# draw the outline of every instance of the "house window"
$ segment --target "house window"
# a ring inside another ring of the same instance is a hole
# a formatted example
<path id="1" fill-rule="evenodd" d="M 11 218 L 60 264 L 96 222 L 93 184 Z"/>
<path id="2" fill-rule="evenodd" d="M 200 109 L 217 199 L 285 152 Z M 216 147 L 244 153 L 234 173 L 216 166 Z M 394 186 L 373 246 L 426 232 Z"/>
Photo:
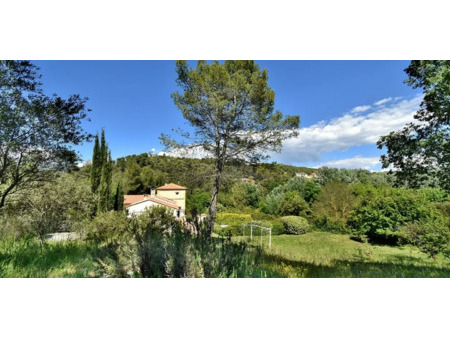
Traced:
<path id="1" fill-rule="evenodd" d="M 176 192 L 176 195 L 179 195 L 179 192 Z"/>

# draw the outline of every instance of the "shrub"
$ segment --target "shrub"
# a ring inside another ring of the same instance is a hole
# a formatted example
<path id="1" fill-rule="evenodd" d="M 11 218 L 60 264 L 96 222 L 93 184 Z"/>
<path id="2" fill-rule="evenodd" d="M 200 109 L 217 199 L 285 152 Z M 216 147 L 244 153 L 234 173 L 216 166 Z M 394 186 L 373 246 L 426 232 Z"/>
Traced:
<path id="1" fill-rule="evenodd" d="M 450 229 L 442 220 L 434 220 L 421 223 L 410 223 L 400 229 L 400 233 L 402 234 L 403 238 L 413 245 L 419 248 L 419 250 L 427 254 L 435 260 L 437 255 L 448 250 L 450 241 Z"/>
<path id="2" fill-rule="evenodd" d="M 112 211 L 108 211 L 110 212 L 101 213 L 97 216 L 90 222 L 86 223 L 82 228 L 78 229 L 82 234 L 85 239 L 95 241 L 99 243 L 112 243 L 117 241 L 124 235 L 127 228 L 128 220 L 124 212 Z"/>
<path id="3" fill-rule="evenodd" d="M 433 203 L 434 206 L 440 211 L 442 215 L 450 221 L 450 202 L 440 202 L 438 203 Z"/>
<path id="4" fill-rule="evenodd" d="M 304 234 L 309 231 L 311 227 L 310 226 L 305 218 L 298 216 L 286 216 L 281 218 L 281 222 L 283 223 L 285 229 L 285 233 L 288 234 L 293 234 L 295 235 Z"/>
<path id="5" fill-rule="evenodd" d="M 224 224 L 229 225 L 241 225 L 248 222 L 252 220 L 252 218 L 251 214 L 226 213 L 217 213 L 216 220 L 216 224 L 220 225 Z"/>
<path id="6" fill-rule="evenodd" d="M 243 232 L 243 230 L 242 225 L 232 225 L 224 224 L 220 225 L 215 223 L 213 231 L 217 234 L 224 237 L 235 236 L 242 236 Z"/>
<path id="7" fill-rule="evenodd" d="M 442 215 L 433 207 L 431 203 L 426 201 L 423 197 L 411 190 L 401 189 L 380 189 L 378 194 L 363 202 L 355 209 L 353 214 L 348 223 L 353 233 L 358 236 L 365 236 L 373 243 L 397 244 L 400 235 L 399 231 L 400 227 L 410 223 L 418 223 L 423 224 L 427 222 L 442 219 Z"/>
<path id="8" fill-rule="evenodd" d="M 263 212 L 258 209 L 255 209 L 251 214 L 251 218 L 254 220 L 268 220 L 270 221 L 275 219 L 275 216 L 268 214 L 267 214 Z"/>
<path id="9" fill-rule="evenodd" d="M 110 261 L 102 260 L 101 265 L 110 275 L 123 277 L 127 276 L 156 277 L 243 277 L 253 273 L 255 265 L 255 257 L 246 251 L 246 246 L 244 242 L 235 243 L 228 239 L 210 238 L 205 238 L 201 236 L 194 236 L 190 233 L 183 230 L 179 223 L 165 208 L 153 207 L 141 214 L 130 219 L 125 219 L 126 226 L 122 231 L 122 235 L 117 238 L 117 245 L 113 246 Z M 116 219 L 111 212 L 99 217 L 96 223 L 106 225 L 108 218 Z M 112 233 L 116 233 L 117 227 L 112 227 Z"/>
<path id="10" fill-rule="evenodd" d="M 424 197 L 427 201 L 432 202 L 448 202 L 450 201 L 450 197 L 445 191 L 441 189 L 431 188 L 423 188 L 418 191 L 419 194 Z"/>
<path id="11" fill-rule="evenodd" d="M 328 216 L 327 214 L 324 214 L 319 217 L 315 219 L 314 224 L 315 228 L 322 231 L 325 231 L 333 233 L 340 233 L 345 234 L 350 233 L 350 231 L 346 224 L 344 220 L 340 218 L 336 218 Z"/>
<path id="12" fill-rule="evenodd" d="M 302 198 L 298 192 L 294 191 L 290 191 L 285 193 L 284 197 L 280 205 L 280 211 L 281 215 L 290 215 L 301 216 L 306 217 L 310 212 L 309 206 L 307 202 Z"/>
<path id="13" fill-rule="evenodd" d="M 275 219 L 271 221 L 272 227 L 272 235 L 280 235 L 285 233 L 285 228 L 283 222 L 280 220 L 282 219 Z"/>

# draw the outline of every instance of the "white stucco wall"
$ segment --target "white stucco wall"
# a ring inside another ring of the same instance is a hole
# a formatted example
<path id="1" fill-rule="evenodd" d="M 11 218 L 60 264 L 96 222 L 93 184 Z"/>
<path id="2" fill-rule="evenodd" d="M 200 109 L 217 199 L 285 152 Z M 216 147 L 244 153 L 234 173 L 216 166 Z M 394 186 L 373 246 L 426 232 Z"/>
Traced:
<path id="1" fill-rule="evenodd" d="M 135 204 L 128 207 L 128 214 L 131 215 L 138 215 L 142 213 L 146 208 L 149 208 L 155 206 L 163 206 L 150 200 L 147 200 L 140 203 Z M 165 207 L 174 215 L 174 217 L 178 218 L 177 215 L 177 210 L 169 207 Z M 181 210 L 180 218 L 184 216 L 184 210 Z"/>

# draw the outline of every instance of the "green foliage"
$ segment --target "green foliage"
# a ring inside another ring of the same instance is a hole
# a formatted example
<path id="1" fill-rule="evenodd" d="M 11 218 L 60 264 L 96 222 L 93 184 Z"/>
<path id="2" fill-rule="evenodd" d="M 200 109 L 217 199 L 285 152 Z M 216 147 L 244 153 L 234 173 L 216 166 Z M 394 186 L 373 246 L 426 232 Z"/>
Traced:
<path id="1" fill-rule="evenodd" d="M 99 185 L 100 185 L 102 166 L 102 162 L 99 142 L 98 133 L 95 137 L 95 141 L 93 150 L 93 154 L 92 161 L 90 177 L 91 181 L 91 186 L 92 192 L 96 193 Z"/>
<path id="2" fill-rule="evenodd" d="M 419 248 L 419 250 L 427 254 L 432 258 L 436 260 L 438 254 L 449 250 L 450 238 L 450 232 L 449 225 L 444 223 L 440 218 L 419 223 L 410 223 L 400 228 L 400 232 L 404 239 L 413 245 Z"/>
<path id="3" fill-rule="evenodd" d="M 298 134 L 299 116 L 290 116 L 284 117 L 280 111 L 274 111 L 274 102 L 275 94 L 268 84 L 267 70 L 263 70 L 253 61 L 234 61 L 228 60 L 223 62 L 215 61 L 211 63 L 199 61 L 195 69 L 190 68 L 186 61 L 176 61 L 177 83 L 181 90 L 172 94 L 175 103 L 194 130 L 193 136 L 185 132 L 180 135 L 191 144 L 195 144 L 213 156 L 214 166 L 214 180 L 209 211 L 208 227 L 211 234 L 215 222 L 218 197 L 226 163 L 245 160 L 254 163 L 265 157 L 268 151 L 279 151 L 282 146 L 282 141 Z M 167 135 L 161 135 L 161 139 L 168 149 L 185 147 Z"/>
<path id="4" fill-rule="evenodd" d="M 389 186 L 393 186 L 395 183 L 395 177 L 385 172 L 379 172 L 373 173 L 367 170 L 361 169 L 344 169 L 332 168 L 324 166 L 316 170 L 317 176 L 315 180 L 316 183 L 323 186 L 327 184 L 333 182 L 337 182 L 348 185 L 349 184 L 368 184 L 376 187 Z"/>
<path id="5" fill-rule="evenodd" d="M 305 184 L 304 189 L 303 187 L 302 195 L 305 201 L 310 205 L 314 202 L 319 194 L 321 189 L 320 188 L 315 182 L 311 181 L 307 181 Z"/>
<path id="6" fill-rule="evenodd" d="M 117 186 L 113 198 L 113 210 L 118 211 L 123 211 L 124 203 L 124 194 L 123 190 L 122 181 L 117 182 Z"/>
<path id="7" fill-rule="evenodd" d="M 413 60 L 405 70 L 409 77 L 405 82 L 414 88 L 422 88 L 424 94 L 420 109 L 414 116 L 415 121 L 406 125 L 403 129 L 381 137 L 377 144 L 380 149 L 386 146 L 387 154 L 382 156 L 383 167 L 387 168 L 391 165 L 398 170 L 393 171 L 399 182 L 404 183 L 413 188 L 418 188 L 430 182 L 439 186 L 450 193 L 450 117 L 450 60 Z"/>
<path id="8" fill-rule="evenodd" d="M 362 237 L 366 236 L 369 240 L 373 242 L 394 244 L 398 243 L 400 227 L 406 224 L 413 223 L 423 224 L 430 222 L 439 221 L 443 216 L 428 202 L 421 196 L 413 191 L 404 189 L 380 189 L 377 195 L 363 202 L 357 207 L 349 220 L 348 224 L 354 233 Z"/>
<path id="9" fill-rule="evenodd" d="M 281 222 L 282 222 L 285 228 L 285 232 L 286 234 L 297 235 L 304 234 L 311 230 L 311 227 L 308 222 L 304 217 L 296 216 L 285 216 L 281 218 Z"/>
<path id="10" fill-rule="evenodd" d="M 205 192 L 202 193 L 188 194 L 186 204 L 187 211 L 191 213 L 191 217 L 194 218 L 198 214 L 205 213 L 209 205 L 210 201 L 210 194 L 209 194 Z"/>
<path id="11" fill-rule="evenodd" d="M 97 212 L 102 213 L 100 212 L 105 212 L 113 209 L 112 190 L 112 161 L 110 152 L 109 152 L 105 161 L 102 166 L 102 170 L 100 184 L 98 190 L 98 203 Z M 104 135 L 104 133 L 101 134 Z"/>
<path id="12" fill-rule="evenodd" d="M 0 242 L 0 278 L 58 278 L 67 277 L 71 278 L 78 277 L 101 277 L 96 260 L 101 254 L 100 250 L 93 244 L 80 241 L 58 242 L 49 243 L 42 247 L 37 239 L 24 239 L 11 241 L 2 239 Z"/>
<path id="13" fill-rule="evenodd" d="M 339 233 L 343 234 L 350 233 L 350 229 L 347 226 L 345 220 L 341 218 L 332 217 L 325 213 L 321 214 L 321 215 L 316 217 L 314 221 L 314 227 L 318 230 L 325 231 L 333 233 Z"/>
<path id="14" fill-rule="evenodd" d="M 445 219 L 446 218 L 450 223 L 450 202 L 442 202 L 438 203 L 433 203 L 434 206 L 441 212 Z"/>
<path id="15" fill-rule="evenodd" d="M 88 116 L 85 107 L 87 99 L 83 99 L 76 95 L 71 95 L 67 100 L 56 95 L 50 96 L 45 95 L 39 80 L 38 68 L 33 65 L 28 61 L 20 61 L 0 60 L 0 209 L 5 206 L 8 197 L 24 191 L 36 187 L 39 183 L 50 180 L 57 171 L 69 171 L 74 170 L 77 156 L 71 146 L 81 144 L 91 136 L 82 130 L 82 122 Z"/>
<path id="16" fill-rule="evenodd" d="M 303 217 L 310 214 L 309 206 L 316 198 L 321 189 L 317 184 L 302 177 L 294 177 L 289 179 L 286 183 L 275 188 L 266 196 L 265 202 L 261 206 L 262 210 L 273 215 L 297 215 L 301 214 Z"/>
<path id="17" fill-rule="evenodd" d="M 336 232 L 347 233 L 346 225 L 347 221 L 350 216 L 353 209 L 357 203 L 357 198 L 348 185 L 336 182 L 329 182 L 322 189 L 316 200 L 312 206 L 313 217 L 315 226 L 319 229 L 327 231 Z M 357 187 L 361 189 L 361 185 Z"/>
<path id="18" fill-rule="evenodd" d="M 285 216 L 290 215 L 301 216 L 306 217 L 310 212 L 309 206 L 307 202 L 301 197 L 297 191 L 289 191 L 286 192 L 282 201 L 280 205 L 280 214 Z"/>
<path id="19" fill-rule="evenodd" d="M 240 277 L 249 276 L 255 273 L 260 269 L 255 265 L 255 256 L 248 253 L 245 243 L 234 243 L 229 240 L 199 236 L 193 236 L 183 230 L 180 224 L 165 208 L 156 207 L 147 210 L 139 216 L 128 219 L 121 214 L 113 213 L 105 213 L 98 217 L 103 221 L 99 222 L 105 230 L 100 232 L 107 235 L 102 241 L 107 244 L 112 254 L 109 260 L 103 262 L 103 272 L 113 276 L 168 277 Z M 115 224 L 110 227 L 106 224 Z"/>
<path id="20" fill-rule="evenodd" d="M 70 174 L 61 174 L 56 180 L 44 184 L 37 189 L 29 191 L 25 194 L 18 195 L 2 212 L 0 216 L 0 234 L 7 237 L 13 237 L 18 238 L 33 235 L 38 236 L 42 243 L 44 243 L 45 235 L 50 232 L 57 231 L 72 231 L 85 222 L 89 220 L 94 210 L 95 198 L 90 189 L 89 181 L 85 178 Z"/>
<path id="21" fill-rule="evenodd" d="M 272 235 L 281 235 L 285 233 L 285 227 L 281 219 L 275 219 L 270 221 L 272 226 Z"/>
<path id="22" fill-rule="evenodd" d="M 241 225 L 249 222 L 253 219 L 252 218 L 251 214 L 243 214 L 231 213 L 227 213 L 223 212 L 225 213 L 217 213 L 216 222 L 219 226 L 224 224 L 229 225 Z"/>
<path id="23" fill-rule="evenodd" d="M 233 207 L 243 207 L 248 206 L 256 208 L 259 204 L 260 198 L 260 191 L 255 184 L 247 183 L 235 183 L 231 189 L 230 194 L 227 194 L 227 204 Z"/>
<path id="24" fill-rule="evenodd" d="M 136 194 L 140 192 L 144 192 L 144 187 L 141 178 L 140 172 L 141 170 L 137 162 L 132 160 L 132 161 L 127 162 L 126 168 L 125 171 L 125 192 L 128 194 Z"/>
<path id="25" fill-rule="evenodd" d="M 83 235 L 85 239 L 94 241 L 100 244 L 105 244 L 120 241 L 124 235 L 127 228 L 128 221 L 125 213 L 113 211 L 101 213 L 97 216 L 90 222 L 85 224 L 84 227 L 79 229 Z"/>
<path id="26" fill-rule="evenodd" d="M 443 190 L 442 189 L 430 188 L 425 188 L 418 190 L 418 193 L 424 197 L 424 199 L 430 202 L 449 202 L 450 200 L 450 195 Z"/>

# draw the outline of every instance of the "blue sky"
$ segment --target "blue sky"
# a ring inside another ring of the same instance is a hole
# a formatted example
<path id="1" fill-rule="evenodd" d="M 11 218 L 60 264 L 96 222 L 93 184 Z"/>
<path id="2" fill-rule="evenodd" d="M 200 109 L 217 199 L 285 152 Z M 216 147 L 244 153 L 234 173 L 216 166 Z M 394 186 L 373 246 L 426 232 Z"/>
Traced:
<path id="1" fill-rule="evenodd" d="M 378 159 L 382 152 L 374 145 L 379 136 L 398 129 L 411 120 L 420 103 L 421 93 L 408 87 L 403 81 L 406 77 L 404 70 L 410 61 L 258 61 L 259 65 L 268 70 L 270 86 L 275 90 L 276 96 L 275 106 L 285 114 L 301 116 L 300 135 L 297 139 L 286 141 L 281 154 L 272 154 L 272 160 L 287 164 L 313 166 L 325 165 L 351 168 L 360 167 L 372 170 L 380 170 Z M 90 114 L 91 121 L 83 124 L 87 131 L 94 133 L 104 127 L 113 158 L 155 150 L 156 154 L 163 150 L 158 138 L 162 132 L 169 133 L 173 127 L 189 128 L 169 95 L 177 89 L 175 81 L 176 76 L 174 61 L 33 61 L 41 70 L 44 90 L 49 94 L 56 93 L 64 97 L 75 93 L 89 98 L 87 107 L 93 110 Z M 92 143 L 76 147 L 84 160 L 90 159 L 92 152 Z"/>

